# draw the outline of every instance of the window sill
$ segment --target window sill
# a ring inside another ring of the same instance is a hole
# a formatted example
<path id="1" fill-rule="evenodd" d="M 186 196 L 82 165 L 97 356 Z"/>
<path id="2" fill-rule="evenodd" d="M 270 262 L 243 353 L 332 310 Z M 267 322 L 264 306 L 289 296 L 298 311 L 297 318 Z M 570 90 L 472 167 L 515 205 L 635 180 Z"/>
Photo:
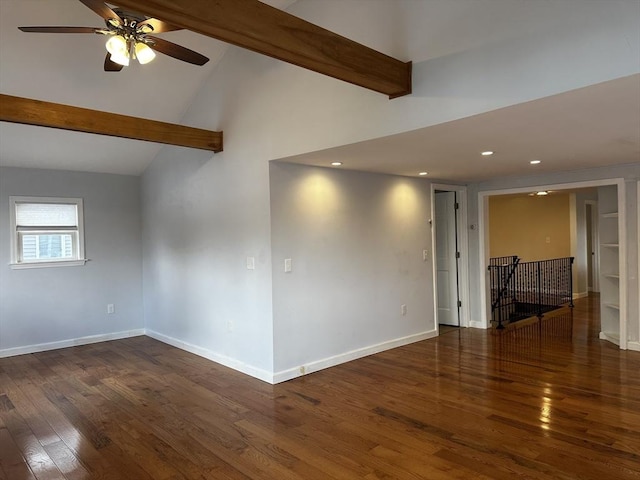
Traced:
<path id="1" fill-rule="evenodd" d="M 81 259 L 79 260 L 62 261 L 40 262 L 11 263 L 10 266 L 11 269 L 28 269 L 41 268 L 58 267 L 62 267 L 83 266 L 89 259 Z"/>

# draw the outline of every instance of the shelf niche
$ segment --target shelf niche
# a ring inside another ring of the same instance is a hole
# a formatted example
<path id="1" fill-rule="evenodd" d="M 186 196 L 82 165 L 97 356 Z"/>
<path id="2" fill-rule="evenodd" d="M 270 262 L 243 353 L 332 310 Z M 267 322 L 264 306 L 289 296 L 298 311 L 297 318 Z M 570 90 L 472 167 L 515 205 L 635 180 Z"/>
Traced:
<path id="1" fill-rule="evenodd" d="M 619 274 L 619 242 L 617 185 L 598 187 L 599 240 L 600 260 L 600 291 L 601 327 L 600 338 L 620 346 L 620 309 L 619 305 L 620 297 Z"/>

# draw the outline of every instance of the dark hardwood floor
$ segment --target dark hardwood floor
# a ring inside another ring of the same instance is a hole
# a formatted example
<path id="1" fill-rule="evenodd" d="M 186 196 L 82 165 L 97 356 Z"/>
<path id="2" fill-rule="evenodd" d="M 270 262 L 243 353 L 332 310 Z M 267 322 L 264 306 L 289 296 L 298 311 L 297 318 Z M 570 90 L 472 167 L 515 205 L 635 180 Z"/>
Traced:
<path id="1" fill-rule="evenodd" d="M 494 332 L 466 329 L 361 359 L 275 386 L 258 381 L 146 337 L 139 337 L 0 360 L 0 479 L 305 479 L 617 479 L 640 479 L 640 353 L 625 351 L 598 339 L 597 297 L 578 301 L 574 313 L 563 312 L 547 317 L 543 324 L 524 322 L 498 335 Z"/>

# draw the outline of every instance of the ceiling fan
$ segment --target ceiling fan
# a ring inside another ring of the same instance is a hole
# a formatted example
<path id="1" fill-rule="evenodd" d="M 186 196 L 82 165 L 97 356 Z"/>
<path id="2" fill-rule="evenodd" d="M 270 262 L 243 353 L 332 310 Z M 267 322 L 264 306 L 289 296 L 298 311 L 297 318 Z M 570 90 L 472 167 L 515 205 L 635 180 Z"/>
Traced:
<path id="1" fill-rule="evenodd" d="M 208 58 L 196 52 L 166 40 L 150 35 L 152 33 L 161 33 L 183 29 L 154 18 L 148 18 L 140 14 L 125 11 L 117 7 L 113 9 L 103 2 L 98 0 L 78 0 L 99 15 L 105 20 L 106 28 L 94 27 L 50 26 L 35 26 L 17 27 L 24 32 L 49 33 L 92 33 L 110 36 L 106 43 L 107 54 L 104 63 L 104 71 L 119 72 L 124 66 L 128 66 L 131 59 L 137 59 L 141 64 L 145 64 L 154 59 L 156 51 L 185 62 L 197 65 L 203 65 L 208 62 Z"/>

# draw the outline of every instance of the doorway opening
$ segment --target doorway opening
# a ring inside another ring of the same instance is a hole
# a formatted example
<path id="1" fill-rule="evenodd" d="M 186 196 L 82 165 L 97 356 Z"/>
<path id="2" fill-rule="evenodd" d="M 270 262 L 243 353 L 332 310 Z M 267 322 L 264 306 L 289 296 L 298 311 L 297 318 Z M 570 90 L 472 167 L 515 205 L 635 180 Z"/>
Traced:
<path id="1" fill-rule="evenodd" d="M 573 271 L 573 299 L 585 297 L 591 293 L 599 300 L 601 315 L 601 329 L 599 337 L 608 340 L 625 350 L 627 341 L 626 294 L 626 278 L 625 251 L 626 225 L 621 219 L 625 218 L 624 183 L 621 179 L 538 186 L 479 193 L 480 236 L 480 269 L 485 273 L 491 258 L 499 254 L 494 248 L 495 226 L 489 215 L 491 198 L 521 197 L 544 192 L 543 198 L 551 198 L 555 195 L 568 195 L 570 208 L 569 255 L 576 260 Z M 524 223 L 518 221 L 516 230 L 512 221 L 507 232 L 500 237 L 500 241 L 511 237 L 511 243 L 526 253 L 508 252 L 528 259 L 525 255 L 534 254 L 527 242 L 514 238 L 525 230 Z M 538 248 L 551 251 L 559 242 L 559 229 L 542 232 L 533 230 L 527 235 L 538 240 Z M 482 310 L 485 315 L 485 328 L 489 328 L 492 315 L 490 296 L 486 275 L 480 276 Z M 545 224 L 535 219 L 531 213 L 520 217 L 535 226 Z M 558 256 L 554 250 L 553 256 Z"/>
<path id="2" fill-rule="evenodd" d="M 434 309 L 438 334 L 446 333 L 468 325 L 468 252 L 466 228 L 466 187 L 447 185 L 432 185 L 432 224 L 433 264 L 435 284 L 434 295 Z"/>

